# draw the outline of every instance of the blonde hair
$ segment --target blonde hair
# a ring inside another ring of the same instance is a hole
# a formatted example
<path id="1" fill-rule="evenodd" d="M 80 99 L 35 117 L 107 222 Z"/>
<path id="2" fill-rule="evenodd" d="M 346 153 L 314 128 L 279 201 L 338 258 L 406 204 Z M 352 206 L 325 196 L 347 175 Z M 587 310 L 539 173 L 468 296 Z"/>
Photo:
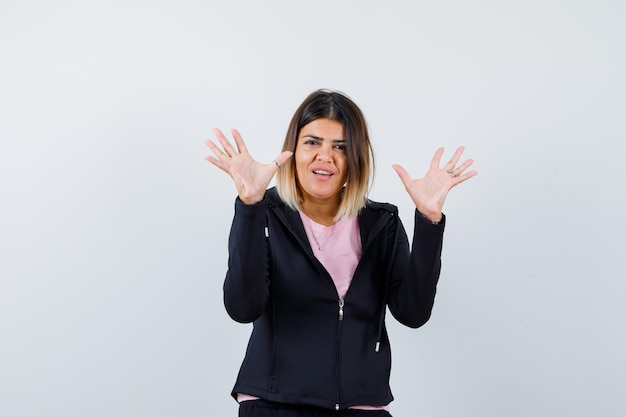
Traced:
<path id="1" fill-rule="evenodd" d="M 295 152 L 299 135 L 302 128 L 309 123 L 317 119 L 325 118 L 337 121 L 343 125 L 345 134 L 348 171 L 346 184 L 343 190 L 340 205 L 334 221 L 337 221 L 347 216 L 356 216 L 366 203 L 374 172 L 374 156 L 369 137 L 366 121 L 361 111 L 355 103 L 343 93 L 324 89 L 313 92 L 300 105 L 293 116 L 289 125 L 282 150 Z M 279 196 L 290 207 L 295 210 L 301 210 L 302 194 L 297 180 L 295 158 L 292 157 L 283 164 L 276 177 L 276 185 Z"/>

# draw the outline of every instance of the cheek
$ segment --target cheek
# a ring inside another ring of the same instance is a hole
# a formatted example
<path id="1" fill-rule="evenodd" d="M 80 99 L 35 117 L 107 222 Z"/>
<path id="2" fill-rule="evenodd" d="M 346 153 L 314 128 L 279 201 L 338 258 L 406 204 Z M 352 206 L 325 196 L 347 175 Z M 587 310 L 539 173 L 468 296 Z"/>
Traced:
<path id="1" fill-rule="evenodd" d="M 344 171 L 345 174 L 347 174 L 348 168 L 348 164 L 347 155 L 343 154 L 338 158 L 337 162 L 340 166 L 341 170 Z"/>
<path id="2" fill-rule="evenodd" d="M 348 164 L 347 157 L 345 158 L 343 158 L 340 163 L 341 164 L 340 168 L 342 175 L 342 182 L 344 183 L 347 181 L 348 177 Z"/>
<path id="3" fill-rule="evenodd" d="M 296 173 L 299 177 L 300 176 L 305 173 L 308 169 L 308 164 L 302 159 L 304 158 L 297 158 L 296 156 L 295 163 Z"/>

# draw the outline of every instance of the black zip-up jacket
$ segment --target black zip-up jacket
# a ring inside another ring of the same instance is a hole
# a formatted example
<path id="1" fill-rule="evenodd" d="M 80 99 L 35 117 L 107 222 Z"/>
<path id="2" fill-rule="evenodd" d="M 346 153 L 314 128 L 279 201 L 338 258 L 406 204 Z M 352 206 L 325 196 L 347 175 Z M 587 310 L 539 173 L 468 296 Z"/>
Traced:
<path id="1" fill-rule="evenodd" d="M 299 214 L 284 204 L 273 187 L 266 192 L 264 200 L 254 205 L 245 205 L 237 198 L 234 218 L 230 234 L 228 270 L 224 285 L 224 299 L 226 310 L 233 319 L 241 323 L 254 322 L 253 329 L 242 365 L 232 394 L 242 393 L 277 402 L 319 406 L 330 409 L 344 409 L 354 405 L 386 405 L 393 400 L 389 384 L 391 353 L 384 321 L 386 305 L 398 321 L 416 329 L 429 319 L 433 305 L 441 263 L 440 258 L 445 218 L 437 225 L 433 225 L 416 211 L 413 244 L 410 252 L 406 233 L 394 205 L 369 201 L 358 217 L 362 248 L 362 255 L 344 300 L 340 300 L 332 278 L 313 254 Z"/>

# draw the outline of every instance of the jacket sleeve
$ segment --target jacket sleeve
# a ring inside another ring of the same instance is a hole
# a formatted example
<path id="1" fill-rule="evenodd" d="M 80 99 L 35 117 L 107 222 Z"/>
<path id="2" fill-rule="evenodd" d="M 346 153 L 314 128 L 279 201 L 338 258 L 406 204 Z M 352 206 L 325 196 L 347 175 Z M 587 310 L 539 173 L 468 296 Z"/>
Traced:
<path id="1" fill-rule="evenodd" d="M 254 205 L 246 205 L 237 198 L 235 204 L 235 213 L 229 237 L 228 248 L 229 252 L 228 269 L 224 283 L 224 304 L 229 315 L 233 320 L 243 323 L 252 322 L 263 314 L 269 295 L 268 245 L 265 232 L 268 203 L 266 199 Z"/>
<path id="2" fill-rule="evenodd" d="M 428 321 L 433 307 L 437 284 L 441 268 L 441 256 L 443 236 L 445 225 L 445 215 L 439 224 L 435 225 L 429 222 L 416 209 L 415 214 L 415 222 L 412 246 L 410 250 L 406 233 L 399 218 L 395 222 L 395 230 L 389 232 L 392 247 L 389 268 L 391 272 L 388 277 L 388 305 L 392 314 L 400 323 L 413 328 L 420 327 Z"/>

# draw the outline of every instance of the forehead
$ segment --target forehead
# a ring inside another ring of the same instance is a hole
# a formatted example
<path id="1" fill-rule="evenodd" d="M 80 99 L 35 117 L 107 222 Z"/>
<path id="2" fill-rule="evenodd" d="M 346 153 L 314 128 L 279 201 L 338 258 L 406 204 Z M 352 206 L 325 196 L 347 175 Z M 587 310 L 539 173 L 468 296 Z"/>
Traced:
<path id="1" fill-rule="evenodd" d="M 301 128 L 299 137 L 303 137 L 308 135 L 323 139 L 335 140 L 339 139 L 344 140 L 345 130 L 343 124 L 335 120 L 324 118 L 320 118 L 310 122 Z"/>

